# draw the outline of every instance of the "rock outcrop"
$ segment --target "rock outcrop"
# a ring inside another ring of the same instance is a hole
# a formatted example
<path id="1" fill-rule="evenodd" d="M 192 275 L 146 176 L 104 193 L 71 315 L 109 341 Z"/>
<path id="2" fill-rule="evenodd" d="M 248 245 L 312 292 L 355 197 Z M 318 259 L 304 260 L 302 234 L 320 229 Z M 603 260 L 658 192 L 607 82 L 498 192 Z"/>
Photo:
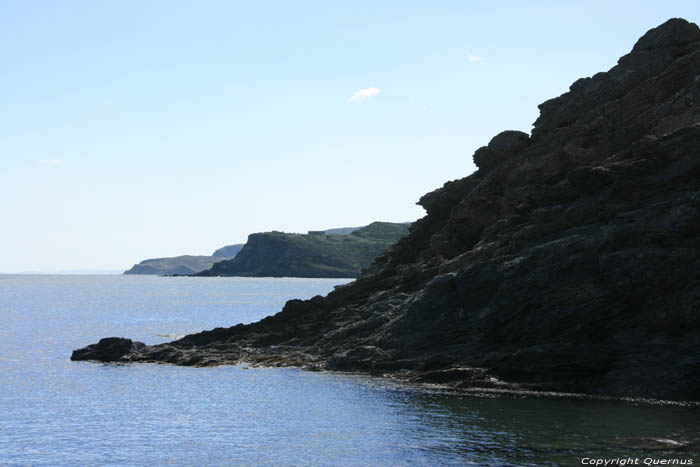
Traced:
<path id="1" fill-rule="evenodd" d="M 118 362 L 134 349 L 144 345 L 141 343 L 135 343 L 130 339 L 114 337 L 100 339 L 98 343 L 73 351 L 71 358 L 73 360 L 96 360 L 104 362 Z"/>
<path id="2" fill-rule="evenodd" d="M 700 29 L 683 19 L 673 19 L 646 33 L 613 69 L 575 82 L 566 94 L 543 103 L 531 137 L 519 132 L 503 132 L 473 156 L 479 170 L 466 178 L 450 182 L 419 200 L 428 215 L 411 225 L 411 233 L 377 258 L 360 278 L 322 298 L 289 301 L 280 313 L 253 324 L 210 330 L 154 347 L 131 342 L 117 360 L 129 362 L 165 362 L 187 365 L 211 365 L 241 361 L 271 365 L 287 365 L 401 375 L 411 379 L 463 387 L 509 387 L 672 399 L 700 399 L 700 124 Z M 100 353 L 76 351 L 72 358 L 103 360 Z"/>
<path id="3" fill-rule="evenodd" d="M 529 135 L 519 131 L 507 130 L 492 138 L 488 145 L 478 149 L 473 156 L 473 163 L 484 173 L 490 171 L 499 165 L 511 156 L 528 146 L 529 142 Z"/>

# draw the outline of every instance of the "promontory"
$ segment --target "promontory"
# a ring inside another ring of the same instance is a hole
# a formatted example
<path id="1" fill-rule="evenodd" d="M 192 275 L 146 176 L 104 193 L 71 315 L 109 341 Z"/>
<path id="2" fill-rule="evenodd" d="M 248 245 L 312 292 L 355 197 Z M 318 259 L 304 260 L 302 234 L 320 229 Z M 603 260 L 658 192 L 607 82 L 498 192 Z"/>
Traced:
<path id="1" fill-rule="evenodd" d="M 385 374 L 465 388 L 512 388 L 690 400 L 700 400 L 700 95 L 700 29 L 683 19 L 673 19 L 647 32 L 610 70 L 574 82 L 567 93 L 543 103 L 531 134 L 515 131 L 502 132 L 472 156 L 479 170 L 423 196 L 419 202 L 428 214 L 410 226 L 410 233 L 377 258 L 359 278 L 324 297 L 289 301 L 281 312 L 255 323 L 200 332 L 163 345 L 150 346 L 115 337 L 73 352 L 72 359 L 129 362 L 156 362 L 201 366 L 240 362 Z"/>

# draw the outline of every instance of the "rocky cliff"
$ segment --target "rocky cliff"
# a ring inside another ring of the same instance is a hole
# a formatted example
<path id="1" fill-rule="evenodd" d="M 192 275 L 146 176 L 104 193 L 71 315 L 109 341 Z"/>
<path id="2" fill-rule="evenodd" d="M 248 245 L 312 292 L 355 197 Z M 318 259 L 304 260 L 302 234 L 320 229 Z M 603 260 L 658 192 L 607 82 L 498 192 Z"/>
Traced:
<path id="1" fill-rule="evenodd" d="M 369 266 L 373 259 L 406 234 L 410 224 L 379 222 L 375 222 L 367 226 L 353 230 L 347 235 L 333 233 L 328 236 L 327 231 L 310 232 L 306 234 L 297 234 L 278 232 L 257 233 L 249 235 L 247 243 L 235 258 L 214 264 L 210 269 L 200 272 L 199 276 L 296 277 L 323 278 L 353 278 L 358 276 L 363 269 Z"/>
<path id="2" fill-rule="evenodd" d="M 213 252 L 212 256 L 221 259 L 230 259 L 235 257 L 240 251 L 243 248 L 244 244 L 234 244 L 232 245 L 228 245 L 218 249 Z"/>
<path id="3" fill-rule="evenodd" d="M 442 383 L 464 388 L 507 387 L 677 399 L 700 399 L 700 77 L 700 29 L 681 19 L 674 19 L 646 33 L 613 69 L 575 82 L 566 94 L 543 103 L 532 133 L 503 132 L 473 155 L 479 170 L 468 177 L 448 183 L 419 200 L 428 214 L 411 226 L 411 233 L 378 258 L 360 278 L 323 298 L 289 301 L 281 312 L 254 324 L 201 332 L 168 344 L 148 346 L 125 339 L 107 339 L 73 353 L 73 360 L 165 362 L 187 365 L 210 365 L 240 361 L 393 374 L 420 381 Z"/>

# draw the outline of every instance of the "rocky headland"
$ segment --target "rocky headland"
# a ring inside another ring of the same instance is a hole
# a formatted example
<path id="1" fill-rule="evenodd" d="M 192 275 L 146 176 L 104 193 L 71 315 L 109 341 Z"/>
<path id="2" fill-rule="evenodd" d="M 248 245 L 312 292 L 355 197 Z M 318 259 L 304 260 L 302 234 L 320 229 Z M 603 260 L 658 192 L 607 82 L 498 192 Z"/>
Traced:
<path id="1" fill-rule="evenodd" d="M 275 232 L 256 233 L 249 236 L 245 245 L 235 258 L 218 262 L 209 269 L 195 274 L 199 276 L 286 277 L 323 278 L 354 278 L 359 276 L 362 270 L 368 267 L 374 258 L 408 233 L 410 223 L 374 222 L 361 228 L 350 228 L 332 229 L 325 231 L 311 231 L 306 234 Z"/>
<path id="2" fill-rule="evenodd" d="M 214 251 L 212 255 L 208 256 L 204 255 L 184 255 L 173 257 L 155 258 L 143 260 L 124 272 L 124 274 L 131 275 L 192 275 L 211 268 L 216 263 L 225 260 L 234 258 L 240 251 L 243 247 L 243 244 L 235 244 L 225 246 Z"/>
<path id="3" fill-rule="evenodd" d="M 134 265 L 123 273 L 127 275 L 192 275 L 210 268 L 216 263 L 226 259 L 228 257 L 200 255 L 202 256 L 188 255 L 180 255 L 182 256 L 146 259 Z"/>
<path id="4" fill-rule="evenodd" d="M 281 312 L 252 324 L 200 332 L 166 344 L 151 346 L 121 338 L 109 338 L 74 352 L 71 359 L 125 362 L 155 362 L 203 366 L 243 362 L 395 375 L 418 381 L 468 388 L 514 388 L 689 400 L 700 400 L 700 54 L 700 29 L 683 19 L 673 19 L 647 32 L 611 70 L 575 82 L 567 93 L 542 104 L 531 135 L 514 131 L 501 133 L 473 155 L 478 171 L 465 178 L 451 182 L 419 199 L 428 214 L 411 226 L 409 234 L 380 256 L 358 279 L 321 298 L 289 301 Z"/>

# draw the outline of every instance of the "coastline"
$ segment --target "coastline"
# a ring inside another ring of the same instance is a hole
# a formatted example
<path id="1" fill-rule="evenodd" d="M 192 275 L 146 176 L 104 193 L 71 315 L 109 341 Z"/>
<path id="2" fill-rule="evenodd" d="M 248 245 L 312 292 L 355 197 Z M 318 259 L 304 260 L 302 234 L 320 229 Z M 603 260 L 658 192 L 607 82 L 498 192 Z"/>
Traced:
<path id="1" fill-rule="evenodd" d="M 574 82 L 567 93 L 542 103 L 532 134 L 505 130 L 473 154 L 478 171 L 426 194 L 419 201 L 428 215 L 412 224 L 408 234 L 383 253 L 354 281 L 322 297 L 288 301 L 281 312 L 254 323 L 194 333 L 170 343 L 151 346 L 116 337 L 73 352 L 73 360 L 173 363 L 188 366 L 211 366 L 247 360 L 256 363 L 381 374 L 412 371 L 417 381 L 448 383 L 463 387 L 514 387 L 552 391 L 672 400 L 700 400 L 700 319 L 698 315 L 700 267 L 700 159 L 699 95 L 700 28 L 682 19 L 672 19 L 646 33 L 612 69 Z"/>

